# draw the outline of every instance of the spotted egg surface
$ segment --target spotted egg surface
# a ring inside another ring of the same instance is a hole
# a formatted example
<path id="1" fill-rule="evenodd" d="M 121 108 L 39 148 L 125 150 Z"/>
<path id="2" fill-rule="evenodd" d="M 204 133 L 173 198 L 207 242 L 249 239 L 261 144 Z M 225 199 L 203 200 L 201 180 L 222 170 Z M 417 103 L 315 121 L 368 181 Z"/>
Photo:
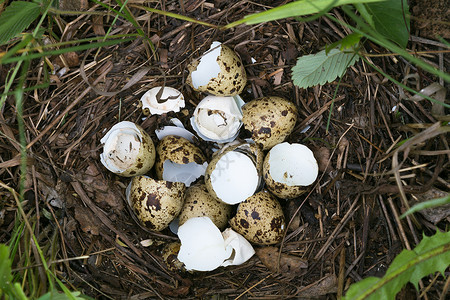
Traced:
<path id="1" fill-rule="evenodd" d="M 160 231 L 169 226 L 170 222 L 176 218 L 180 212 L 184 202 L 185 186 L 183 183 L 160 180 L 158 181 L 146 176 L 136 176 L 138 177 L 133 177 L 128 198 L 128 202 L 142 225 L 151 230 Z"/>
<path id="2" fill-rule="evenodd" d="M 263 97 L 251 101 L 242 106 L 244 127 L 251 132 L 253 141 L 262 146 L 264 150 L 270 149 L 277 144 L 283 142 L 292 132 L 297 121 L 297 110 L 294 104 L 280 97 Z"/>
<path id="3" fill-rule="evenodd" d="M 286 225 L 285 222 L 285 218 L 280 204 L 276 198 L 266 191 L 260 191 L 239 204 L 236 215 L 230 220 L 230 225 L 234 230 L 242 235 L 248 240 L 253 243 L 266 245 L 273 244 L 280 242 L 283 236 Z"/>

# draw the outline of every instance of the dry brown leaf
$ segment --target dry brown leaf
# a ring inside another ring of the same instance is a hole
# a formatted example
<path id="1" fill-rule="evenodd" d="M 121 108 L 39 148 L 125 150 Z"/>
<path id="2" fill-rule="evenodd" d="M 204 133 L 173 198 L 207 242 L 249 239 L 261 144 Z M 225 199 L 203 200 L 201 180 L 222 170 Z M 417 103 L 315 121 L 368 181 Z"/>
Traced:
<path id="1" fill-rule="evenodd" d="M 304 273 L 306 268 L 308 267 L 308 263 L 303 259 L 299 257 L 282 253 L 280 258 L 279 267 L 279 273 L 286 277 L 292 277 L 300 275 Z M 257 255 L 261 261 L 270 271 L 274 273 L 278 273 L 278 264 L 279 248 L 271 246 L 264 247 L 255 249 Z"/>
<path id="2" fill-rule="evenodd" d="M 329 274 L 318 281 L 305 287 L 301 288 L 297 294 L 298 297 L 310 299 L 325 295 L 329 293 L 337 293 L 337 276 L 333 274 Z"/>
<path id="3" fill-rule="evenodd" d="M 85 232 L 90 234 L 97 235 L 99 234 L 99 230 L 98 225 L 102 223 L 98 222 L 95 222 L 97 219 L 89 208 L 85 207 L 77 206 L 79 207 L 75 207 L 75 218 L 80 224 L 81 229 Z"/>
<path id="4" fill-rule="evenodd" d="M 104 179 L 94 163 L 90 163 L 84 174 L 82 176 L 82 180 L 84 184 L 86 191 L 92 194 L 92 198 L 96 203 L 109 205 L 112 208 L 116 210 L 123 210 L 123 202 L 119 193 L 108 181 Z"/>

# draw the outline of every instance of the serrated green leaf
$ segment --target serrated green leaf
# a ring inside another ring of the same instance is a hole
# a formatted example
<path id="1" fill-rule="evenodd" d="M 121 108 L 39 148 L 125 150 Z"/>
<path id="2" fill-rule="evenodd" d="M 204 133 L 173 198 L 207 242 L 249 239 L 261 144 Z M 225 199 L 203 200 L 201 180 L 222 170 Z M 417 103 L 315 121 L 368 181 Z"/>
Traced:
<path id="1" fill-rule="evenodd" d="M 354 53 L 346 53 L 336 49 L 331 49 L 327 55 L 325 49 L 315 54 L 298 57 L 297 64 L 292 69 L 292 77 L 294 84 L 301 88 L 305 88 L 317 85 L 322 85 L 328 82 L 330 82 L 343 75 L 348 67 L 354 64 L 360 57 Z"/>
<path id="2" fill-rule="evenodd" d="M 368 12 L 372 15 L 373 25 L 378 32 L 399 45 L 404 48 L 406 47 L 409 37 L 410 25 L 410 19 L 409 8 L 406 0 L 387 0 L 387 1 L 376 3 L 369 3 L 365 4 Z"/>
<path id="3" fill-rule="evenodd" d="M 28 27 L 40 14 L 40 6 L 36 3 L 32 2 L 18 1 L 13 1 L 5 10 L 0 16 L 0 45 L 4 44 Z"/>
<path id="4" fill-rule="evenodd" d="M 367 299 L 371 300 L 388 299 L 395 299 L 396 295 L 407 282 L 411 282 L 417 289 L 418 281 L 423 277 L 438 271 L 443 275 L 445 270 L 450 264 L 450 232 L 443 233 L 438 231 L 434 236 L 428 237 L 424 236 L 421 242 L 412 250 L 404 250 L 395 258 L 382 278 L 370 277 L 364 279 L 354 284 L 352 284 L 343 299 L 348 300 Z"/>
<path id="5" fill-rule="evenodd" d="M 11 267 L 12 263 L 10 259 L 9 258 L 9 247 L 3 244 L 0 244 L 0 294 L 1 296 L 3 290 L 4 292 L 8 290 L 10 285 L 13 278 L 11 272 Z"/>

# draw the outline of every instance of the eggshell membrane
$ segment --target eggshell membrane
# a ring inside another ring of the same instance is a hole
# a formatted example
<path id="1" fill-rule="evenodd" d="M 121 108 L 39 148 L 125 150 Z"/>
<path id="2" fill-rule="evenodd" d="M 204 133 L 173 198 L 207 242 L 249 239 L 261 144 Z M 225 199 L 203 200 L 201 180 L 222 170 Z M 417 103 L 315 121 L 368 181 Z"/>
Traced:
<path id="1" fill-rule="evenodd" d="M 194 60 L 187 68 L 189 72 L 186 83 L 191 86 L 194 90 L 220 96 L 232 96 L 240 94 L 243 90 L 247 82 L 247 77 L 244 66 L 241 60 L 232 49 L 225 45 L 216 42 L 212 45 L 211 50 L 219 45 L 220 49 L 220 54 L 216 51 L 210 54 L 217 56 L 215 60 L 220 69 L 219 73 L 217 75 L 217 69 L 212 62 L 215 59 L 209 57 L 204 61 L 205 67 L 198 65 L 203 63 L 202 58 Z M 202 73 L 197 75 L 209 79 L 208 83 L 198 86 L 193 83 L 193 73 L 199 71 Z"/>
<path id="2" fill-rule="evenodd" d="M 270 97 L 264 97 L 253 100 L 247 103 L 242 107 L 244 127 L 251 132 L 253 141 L 262 146 L 264 150 L 269 149 L 279 143 L 283 142 L 292 132 L 297 121 L 297 110 L 294 104 L 283 98 L 274 96 Z"/>
<path id="3" fill-rule="evenodd" d="M 223 229 L 225 228 L 231 215 L 232 208 L 231 206 L 217 200 L 210 194 L 204 184 L 198 184 L 188 188 L 186 191 L 185 201 L 181 212 L 179 216 L 179 224 L 180 226 L 185 223 L 189 219 L 195 217 L 201 217 L 205 216 L 209 217 L 218 228 Z"/>
<path id="4" fill-rule="evenodd" d="M 154 166 L 156 153 L 154 144 L 150 136 L 146 133 L 144 129 L 138 125 L 128 121 L 122 121 L 113 126 L 105 135 L 100 142 L 104 144 L 103 149 L 105 150 L 100 155 L 101 162 L 110 171 L 121 176 L 128 177 L 142 175 L 148 172 Z"/>
<path id="5" fill-rule="evenodd" d="M 242 114 L 241 107 L 243 103 L 241 103 L 242 99 L 235 97 L 226 97 L 210 95 L 206 97 L 197 105 L 195 110 L 191 119 L 191 125 L 196 132 L 203 140 L 221 143 L 230 142 L 236 138 L 242 125 Z"/>
<path id="6" fill-rule="evenodd" d="M 185 187 L 184 183 L 164 181 L 162 180 L 158 181 L 146 176 L 138 176 L 132 178 L 128 200 L 130 205 L 142 225 L 151 230 L 160 231 L 168 227 L 171 221 L 177 217 L 180 212 L 184 202 Z"/>
<path id="7" fill-rule="evenodd" d="M 267 191 L 260 191 L 239 204 L 236 215 L 230 220 L 230 226 L 237 232 L 243 236 L 249 241 L 256 244 L 260 244 L 264 245 L 275 244 L 281 241 L 286 227 L 284 215 L 280 204 L 277 199 Z"/>
<path id="8" fill-rule="evenodd" d="M 311 150 L 305 145 L 295 143 L 291 144 L 285 142 L 275 146 L 269 151 L 264 160 L 263 169 L 263 175 L 266 186 L 275 196 L 284 199 L 293 199 L 308 191 L 312 183 L 316 180 L 318 173 L 318 164 Z"/>
<path id="9" fill-rule="evenodd" d="M 159 143 L 156 149 L 156 151 L 158 154 L 155 165 L 156 174 L 159 179 L 163 179 L 163 166 L 165 161 L 169 160 L 174 163 L 180 164 L 184 164 L 195 163 L 201 165 L 206 162 L 206 158 L 200 149 L 183 137 L 170 135 L 163 138 Z"/>

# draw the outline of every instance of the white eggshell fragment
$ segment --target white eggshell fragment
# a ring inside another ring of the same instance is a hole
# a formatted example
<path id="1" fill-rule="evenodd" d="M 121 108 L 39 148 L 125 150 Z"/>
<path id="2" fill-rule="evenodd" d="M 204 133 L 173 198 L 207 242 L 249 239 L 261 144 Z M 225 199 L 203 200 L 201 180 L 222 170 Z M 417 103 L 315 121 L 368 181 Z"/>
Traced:
<path id="1" fill-rule="evenodd" d="M 154 87 L 148 91 L 141 97 L 142 107 L 144 114 L 149 114 L 145 112 L 148 112 L 153 115 L 156 114 L 160 115 L 164 113 L 173 112 L 179 112 L 185 105 L 184 97 L 181 92 L 174 88 L 170 87 Z M 163 88 L 162 94 L 158 100 L 158 92 Z"/>
<path id="2" fill-rule="evenodd" d="M 133 176 L 142 175 L 149 171 L 155 163 L 155 147 L 150 137 L 140 126 L 128 121 L 122 121 L 113 126 L 100 141 L 103 145 L 103 151 L 100 155 L 101 162 L 107 169 L 116 174 L 127 177 Z"/>
<path id="3" fill-rule="evenodd" d="M 179 136 L 166 136 L 159 142 L 157 149 L 158 156 L 156 161 L 155 168 L 158 178 L 174 182 L 183 182 L 188 186 L 198 178 L 204 174 L 207 166 L 206 158 L 199 148 L 194 145 L 184 138 Z"/>
<path id="4" fill-rule="evenodd" d="M 185 128 L 179 119 L 175 118 L 173 118 L 169 121 L 175 126 L 169 125 L 155 130 L 155 133 L 159 140 L 161 140 L 165 137 L 169 135 L 179 136 L 184 138 L 193 143 L 196 138 L 195 135 L 186 129 Z"/>
<path id="5" fill-rule="evenodd" d="M 245 69 L 241 60 L 232 49 L 216 41 L 212 43 L 211 48 L 198 59 L 191 62 L 187 68 L 190 72 L 186 80 L 186 81 L 194 90 L 220 96 L 234 96 L 240 94 L 245 87 L 247 80 Z"/>
<path id="6" fill-rule="evenodd" d="M 240 265 L 244 263 L 252 257 L 255 253 L 255 251 L 251 244 L 241 235 L 236 232 L 230 228 L 228 228 L 221 233 L 224 239 L 225 246 L 233 248 L 233 255 L 229 259 L 225 260 L 222 266 L 236 265 Z"/>
<path id="7" fill-rule="evenodd" d="M 178 236 L 181 241 L 181 246 L 178 255 L 178 260 L 184 263 L 187 270 L 207 271 L 211 271 L 221 266 L 226 259 L 229 259 L 232 254 L 233 248 L 225 246 L 223 237 L 220 231 L 208 217 L 198 217 L 187 220 L 178 230 Z"/>
<path id="8" fill-rule="evenodd" d="M 221 201 L 228 204 L 233 205 L 242 202 L 248 197 L 254 194 L 259 187 L 261 181 L 260 172 L 255 164 L 255 159 L 249 155 L 243 152 L 231 149 L 215 156 L 209 164 L 205 174 L 205 183 L 210 193 Z"/>
<path id="9" fill-rule="evenodd" d="M 242 114 L 241 107 L 244 103 L 239 96 L 233 97 L 229 97 L 207 96 L 198 104 L 191 119 L 191 125 L 196 132 L 203 140 L 216 142 L 220 143 L 224 143 L 232 141 L 236 138 L 242 125 Z"/>
<path id="10" fill-rule="evenodd" d="M 319 171 L 318 164 L 312 152 L 307 146 L 296 143 L 291 144 L 284 142 L 273 147 L 266 156 L 263 167 L 264 180 L 268 189 L 279 198 L 291 199 L 297 197 L 306 191 L 308 187 L 316 180 Z"/>

